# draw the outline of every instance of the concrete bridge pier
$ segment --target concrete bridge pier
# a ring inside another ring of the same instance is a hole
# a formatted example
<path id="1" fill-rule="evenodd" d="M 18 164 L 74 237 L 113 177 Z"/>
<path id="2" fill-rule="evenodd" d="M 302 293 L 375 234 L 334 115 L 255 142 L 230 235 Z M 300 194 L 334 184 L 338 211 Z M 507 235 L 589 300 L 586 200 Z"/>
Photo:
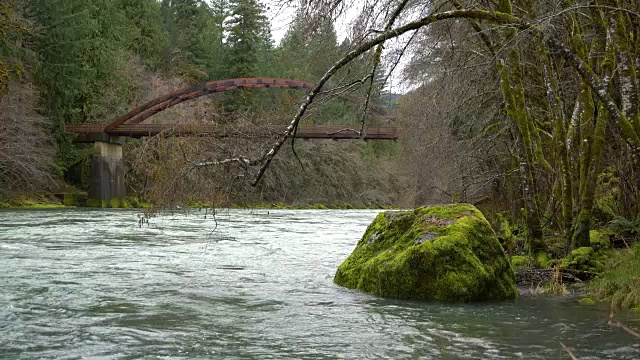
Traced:
<path id="1" fill-rule="evenodd" d="M 125 174 L 122 156 L 122 146 L 124 143 L 124 137 L 115 137 L 105 134 L 94 142 L 94 153 L 92 157 L 91 170 L 91 181 L 88 194 L 87 206 L 92 207 L 123 207 L 126 193 L 125 182 Z"/>

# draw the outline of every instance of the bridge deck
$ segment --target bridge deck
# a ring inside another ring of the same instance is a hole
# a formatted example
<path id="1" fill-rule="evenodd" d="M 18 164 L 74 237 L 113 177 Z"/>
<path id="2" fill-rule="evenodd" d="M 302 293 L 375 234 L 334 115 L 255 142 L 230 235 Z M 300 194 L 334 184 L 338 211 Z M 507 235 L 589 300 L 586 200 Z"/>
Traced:
<path id="1" fill-rule="evenodd" d="M 286 126 L 261 125 L 253 126 L 249 129 L 228 126 L 193 124 L 121 124 L 110 132 L 110 135 L 138 138 L 157 135 L 163 133 L 174 136 L 187 135 L 204 135 L 222 138 L 227 137 L 237 137 L 258 138 L 269 137 L 281 134 L 285 131 Z M 304 125 L 299 127 L 296 134 L 296 138 L 315 139 L 358 139 L 362 137 L 358 134 L 359 127 L 350 125 Z M 74 124 L 64 126 L 67 132 L 78 134 L 77 142 L 95 142 L 99 135 L 104 134 L 108 124 Z M 365 129 L 364 140 L 394 140 L 398 138 L 397 127 L 369 127 Z"/>

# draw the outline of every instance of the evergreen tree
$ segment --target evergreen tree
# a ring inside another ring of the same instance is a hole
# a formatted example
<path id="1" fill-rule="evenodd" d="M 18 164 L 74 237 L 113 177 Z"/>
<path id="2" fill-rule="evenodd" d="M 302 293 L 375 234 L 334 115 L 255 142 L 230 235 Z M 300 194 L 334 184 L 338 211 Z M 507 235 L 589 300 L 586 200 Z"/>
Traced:
<path id="1" fill-rule="evenodd" d="M 315 21 L 309 18 L 301 11 L 296 17 L 280 44 L 277 54 L 277 63 L 280 67 L 281 76 L 310 81 L 315 81 L 323 75 L 338 59 L 340 54 L 338 46 L 336 33 L 331 19 L 327 18 Z"/>
<path id="2" fill-rule="evenodd" d="M 331 18 L 315 20 L 306 16 L 303 12 L 299 12 L 281 42 L 277 50 L 276 63 L 279 68 L 279 76 L 287 78 L 316 82 L 333 64 L 340 56 L 340 49 L 337 43 L 337 37 Z M 310 120 L 316 123 L 322 123 L 333 122 L 344 123 L 343 118 L 347 118 L 351 121 L 357 118 L 355 112 L 349 112 L 349 104 L 337 99 L 312 110 Z"/>
<path id="3" fill-rule="evenodd" d="M 59 165 L 64 168 L 75 160 L 73 148 L 64 132 L 64 125 L 70 123 L 105 122 L 113 116 L 113 112 L 121 109 L 107 109 L 103 100 L 107 91 L 113 86 L 122 86 L 122 91 L 113 91 L 115 99 L 126 92 L 126 79 L 122 82 L 113 75 L 127 63 L 127 46 L 131 41 L 124 14 L 111 0 L 32 0 L 33 16 L 42 30 L 36 37 L 36 50 L 39 56 L 40 64 L 37 74 L 37 79 L 45 101 L 46 113 L 52 120 L 54 133 L 60 146 L 59 157 Z M 126 108 L 124 100 L 121 105 Z"/>
<path id="4" fill-rule="evenodd" d="M 165 28 L 169 34 L 169 41 L 170 57 L 166 60 L 169 66 L 176 68 L 177 72 L 191 81 L 195 82 L 217 77 L 221 73 L 222 37 L 223 33 L 219 23 L 219 14 L 212 9 L 207 3 L 201 0 L 163 0 L 162 5 L 162 11 L 164 16 Z"/>
<path id="5" fill-rule="evenodd" d="M 230 16 L 225 23 L 225 29 L 227 33 L 226 42 L 226 56 L 225 61 L 227 65 L 226 77 L 235 78 L 269 76 L 268 67 L 272 47 L 272 43 L 268 21 L 265 15 L 262 5 L 255 0 L 230 0 Z M 226 95 L 227 102 L 225 101 L 227 109 L 232 111 L 241 110 L 256 110 L 263 107 L 270 107 L 270 98 L 262 91 L 244 91 Z"/>
<path id="6" fill-rule="evenodd" d="M 24 52 L 18 44 L 25 36 L 29 32 L 17 14 L 17 5 L 15 1 L 10 0 L 5 2 L 0 3 L 0 94 L 6 92 L 9 81 L 14 78 L 20 77 L 23 70 L 22 60 L 25 55 Z"/>
<path id="7" fill-rule="evenodd" d="M 272 43 L 268 21 L 265 15 L 262 5 L 255 0 L 232 0 L 230 3 L 230 19 L 226 20 L 225 29 L 228 33 L 226 40 L 228 48 L 227 64 L 229 65 L 228 74 L 231 77 L 252 77 L 264 74 L 256 74 L 260 67 L 259 61 L 263 53 L 270 51 Z"/>
<path id="8" fill-rule="evenodd" d="M 154 0 L 119 0 L 119 7 L 124 13 L 128 22 L 127 27 L 129 33 L 130 43 L 129 47 L 139 56 L 144 60 L 146 64 L 153 68 L 159 66 L 161 62 L 161 54 L 167 43 L 167 34 L 163 27 L 163 19 L 160 4 Z"/>

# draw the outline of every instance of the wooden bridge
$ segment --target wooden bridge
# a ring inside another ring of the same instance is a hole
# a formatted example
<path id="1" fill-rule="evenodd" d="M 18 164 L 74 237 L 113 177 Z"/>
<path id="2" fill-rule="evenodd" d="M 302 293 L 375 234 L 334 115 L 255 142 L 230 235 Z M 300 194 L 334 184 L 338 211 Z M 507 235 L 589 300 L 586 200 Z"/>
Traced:
<path id="1" fill-rule="evenodd" d="M 242 129 L 231 126 L 226 126 L 195 124 L 123 124 L 111 131 L 110 136 L 139 138 L 164 134 L 173 136 L 192 135 L 210 136 L 217 138 L 237 137 L 256 138 L 272 137 L 284 133 L 286 126 L 261 125 L 253 126 L 249 129 Z M 331 139 L 335 140 L 346 139 L 381 140 L 397 140 L 398 136 L 396 127 L 366 127 L 364 134 L 360 134 L 360 130 L 353 126 L 337 125 L 302 125 L 298 129 L 294 137 L 306 139 Z M 102 134 L 107 134 L 106 129 L 109 124 L 77 124 L 65 126 L 66 131 L 77 134 L 76 142 L 92 142 L 99 141 Z"/>
<path id="2" fill-rule="evenodd" d="M 314 84 L 303 81 L 273 78 L 241 78 L 214 81 L 178 90 L 147 102 L 119 117 L 109 124 L 72 124 L 65 127 L 66 132 L 77 134 L 76 142 L 94 142 L 94 154 L 92 160 L 92 177 L 89 193 L 89 205 L 107 207 L 122 202 L 125 196 L 124 167 L 122 163 L 122 146 L 125 137 L 138 138 L 166 134 L 173 136 L 198 135 L 222 138 L 227 137 L 245 137 L 249 138 L 272 137 L 284 133 L 286 126 L 260 125 L 253 126 L 248 130 L 235 127 L 210 124 L 142 124 L 145 120 L 158 113 L 188 101 L 211 94 L 238 89 L 275 88 L 309 91 L 314 88 Z M 335 139 L 394 140 L 398 138 L 397 129 L 393 127 L 368 127 L 361 133 L 360 128 L 347 125 L 308 125 L 299 127 L 295 135 L 297 138 L 314 139 Z M 372 106 L 372 112 L 384 114 L 386 110 L 379 106 Z M 348 95 L 341 95 L 351 101 L 355 100 Z"/>

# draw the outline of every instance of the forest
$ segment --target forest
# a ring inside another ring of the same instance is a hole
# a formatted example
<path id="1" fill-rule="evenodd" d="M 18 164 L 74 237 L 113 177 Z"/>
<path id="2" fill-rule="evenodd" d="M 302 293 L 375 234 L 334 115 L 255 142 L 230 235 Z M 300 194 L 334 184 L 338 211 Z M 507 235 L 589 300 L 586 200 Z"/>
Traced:
<path id="1" fill-rule="evenodd" d="M 593 250 L 614 245 L 629 247 L 640 235 L 640 41 L 640 6 L 636 0 L 496 1 L 399 0 L 347 2 L 340 0 L 259 2 L 255 0 L 2 0 L 0 8 L 0 202 L 85 188 L 91 148 L 76 144 L 64 128 L 65 124 L 104 123 L 145 101 L 192 83 L 228 78 L 273 77 L 303 80 L 317 84 L 307 96 L 290 90 L 252 90 L 232 92 L 200 99 L 155 116 L 153 122 L 231 124 L 239 131 L 261 124 L 291 125 L 285 134 L 268 139 L 159 136 L 126 142 L 127 190 L 134 201 L 160 205 L 201 204 L 220 206 L 268 204 L 331 207 L 410 207 L 440 203 L 471 203 L 480 208 L 496 229 L 506 250 L 518 265 L 547 269 L 565 255 L 575 270 L 587 274 L 602 273 L 603 262 Z M 402 129 L 403 136 L 396 142 L 290 140 L 299 124 L 389 125 Z M 296 12 L 281 42 L 274 43 L 265 6 L 284 7 Z M 335 22 L 356 11 L 347 35 L 339 39 Z M 403 83 L 403 96 L 390 93 L 389 80 Z M 630 304 L 640 303 L 637 287 L 632 296 L 622 299 Z M 385 109 L 384 116 L 372 111 L 377 105 Z M 611 283 L 601 291 L 617 291 Z M 350 94 L 350 101 L 337 95 Z"/>
<path id="2" fill-rule="evenodd" d="M 55 192 L 62 181 L 86 189 L 91 148 L 73 143 L 72 135 L 64 132 L 64 124 L 107 123 L 140 103 L 188 85 L 210 80 L 245 77 L 274 77 L 313 81 L 351 45 L 347 38 L 339 44 L 332 22 L 328 19 L 312 24 L 305 21 L 303 12 L 295 17 L 283 40 L 276 46 L 271 37 L 264 6 L 254 1 L 225 2 L 181 1 L 84 1 L 11 1 L 2 7 L 2 88 L 3 126 L 12 126 L 4 131 L 2 140 L 10 150 L 3 154 L 0 195 L 5 200 L 36 192 Z M 398 193 L 393 191 L 389 171 L 373 160 L 378 157 L 387 158 L 397 152 L 398 144 L 330 144 L 315 151 L 317 143 L 301 144 L 299 152 L 309 152 L 315 159 L 305 159 L 312 184 L 306 186 L 295 161 L 283 159 L 281 166 L 286 175 L 268 179 L 257 189 L 239 186 L 230 196 L 228 190 L 236 178 L 214 172 L 203 177 L 223 176 L 208 182 L 209 193 L 191 191 L 202 184 L 183 184 L 170 191 L 162 187 L 162 178 L 184 164 L 183 158 L 171 158 L 177 145 L 201 160 L 217 155 L 210 147 L 238 149 L 253 145 L 254 141 L 239 138 L 232 144 L 213 144 L 205 139 L 177 139 L 130 140 L 127 151 L 129 194 L 150 202 L 167 202 L 166 193 L 176 194 L 170 201 L 218 203 L 223 202 L 327 203 L 346 201 L 358 206 L 389 205 L 397 201 Z M 232 91 L 154 117 L 154 122 L 235 124 L 239 130 L 244 126 L 283 123 L 303 94 L 297 91 Z M 358 119 L 358 101 L 341 101 L 319 106 L 305 122 L 324 124 L 356 124 Z M 344 70 L 345 80 L 355 78 L 357 71 Z M 376 82 L 376 98 L 382 92 Z M 166 159 L 151 154 L 167 153 Z M 32 136 L 33 140 L 24 142 L 24 136 Z M 326 154 L 336 154 L 327 161 Z"/>

